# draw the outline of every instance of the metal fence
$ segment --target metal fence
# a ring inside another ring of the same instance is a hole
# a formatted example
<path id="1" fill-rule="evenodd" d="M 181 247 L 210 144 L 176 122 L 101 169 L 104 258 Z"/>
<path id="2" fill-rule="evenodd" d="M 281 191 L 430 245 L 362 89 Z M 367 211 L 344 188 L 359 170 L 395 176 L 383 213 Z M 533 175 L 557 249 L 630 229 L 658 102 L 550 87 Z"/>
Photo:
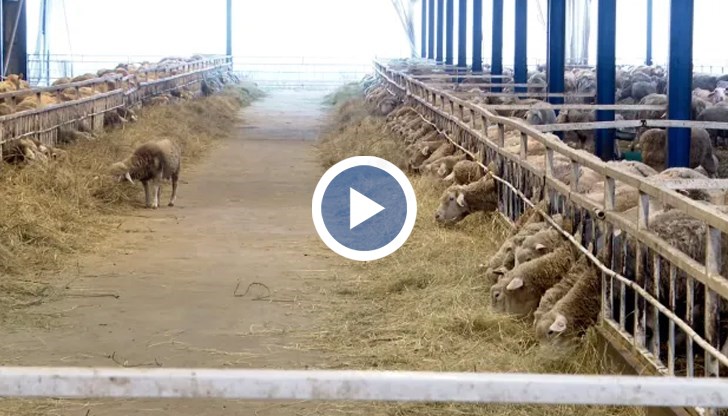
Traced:
<path id="1" fill-rule="evenodd" d="M 540 126 L 532 126 L 515 119 L 496 115 L 489 106 L 482 107 L 460 99 L 440 86 L 436 87 L 377 62 L 376 71 L 392 93 L 406 99 L 420 111 L 422 116 L 443 131 L 449 131 L 449 139 L 485 167 L 494 162 L 498 170 L 492 173 L 499 182 L 500 211 L 510 220 L 514 220 L 542 194 L 549 200 L 549 214 L 561 213 L 575 224 L 583 238 L 581 242 L 550 220 L 602 272 L 600 330 L 653 374 L 694 377 L 719 377 L 721 366 L 728 367 L 728 341 L 721 345 L 722 324 L 728 304 L 728 280 L 721 274 L 723 234 L 728 233 L 728 217 L 713 206 L 692 200 L 668 187 L 605 163 L 592 155 L 575 150 L 541 131 L 634 127 L 681 127 L 728 128 L 728 124 L 665 120 L 640 120 Z M 704 258 L 697 258 L 677 249 L 649 229 L 653 213 L 668 205 L 700 224 L 693 232 L 704 234 L 701 240 L 706 244 Z M 581 173 L 587 171 L 597 174 L 604 179 L 603 193 L 586 195 L 578 190 Z M 631 215 L 618 207 L 620 197 L 631 194 L 639 204 Z M 517 152 L 508 151 L 504 146 L 507 128 L 520 137 Z M 538 158 L 530 158 L 528 148 L 537 144 L 545 148 L 545 156 Z M 725 183 L 702 183 L 702 189 L 725 188 Z M 601 259 L 594 255 L 603 248 L 607 255 Z M 484 95 L 499 96 L 508 94 L 491 92 Z M 602 106 L 580 106 L 595 109 Z"/>

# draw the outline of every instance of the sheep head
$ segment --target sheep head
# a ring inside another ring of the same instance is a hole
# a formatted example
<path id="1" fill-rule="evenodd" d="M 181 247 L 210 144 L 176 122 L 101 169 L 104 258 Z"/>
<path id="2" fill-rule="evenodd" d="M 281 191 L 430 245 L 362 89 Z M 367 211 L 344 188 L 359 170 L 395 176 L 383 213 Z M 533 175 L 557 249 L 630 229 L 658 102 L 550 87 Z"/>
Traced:
<path id="1" fill-rule="evenodd" d="M 575 338 L 569 334 L 569 323 L 567 318 L 561 313 L 552 310 L 545 314 L 536 324 L 536 334 L 542 345 L 549 345 L 562 348 L 572 346 L 575 340 Z"/>
<path id="2" fill-rule="evenodd" d="M 133 184 L 134 182 L 130 174 L 130 170 L 127 163 L 123 162 L 115 162 L 110 168 L 111 175 L 117 178 L 118 182 L 123 182 L 121 181 L 127 180 Z"/>
<path id="3" fill-rule="evenodd" d="M 460 187 L 452 187 L 446 191 L 441 198 L 440 205 L 435 215 L 436 221 L 441 224 L 454 224 L 465 218 L 470 212 L 466 202 L 464 193 Z"/>

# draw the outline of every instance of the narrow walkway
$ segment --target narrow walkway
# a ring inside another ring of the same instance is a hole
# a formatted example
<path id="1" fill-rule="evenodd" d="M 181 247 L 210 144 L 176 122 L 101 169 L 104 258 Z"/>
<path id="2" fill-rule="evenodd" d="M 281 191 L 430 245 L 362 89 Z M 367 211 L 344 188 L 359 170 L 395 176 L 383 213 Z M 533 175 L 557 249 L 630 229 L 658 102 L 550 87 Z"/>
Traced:
<path id="1" fill-rule="evenodd" d="M 0 355 L 3 365 L 66 366 L 137 366 L 241 368 L 303 368 L 316 365 L 323 358 L 296 346 L 295 333 L 314 325 L 326 282 L 322 277 L 330 254 L 318 244 L 310 213 L 311 196 L 320 174 L 311 146 L 323 121 L 321 94 L 308 92 L 277 92 L 243 110 L 239 139 L 220 144 L 196 169 L 183 171 L 177 207 L 142 212 L 124 222 L 104 252 L 83 259 L 64 279 L 71 281 L 69 293 L 85 295 L 115 293 L 120 297 L 66 297 L 38 308 L 37 313 L 61 316 L 50 320 L 48 329 L 33 329 L 1 334 Z M 90 401 L 86 406 L 72 401 L 51 414 L 100 416 L 105 415 L 263 415 L 296 414 L 289 406 L 204 400 Z M 163 188 L 163 198 L 168 198 L 169 188 Z"/>

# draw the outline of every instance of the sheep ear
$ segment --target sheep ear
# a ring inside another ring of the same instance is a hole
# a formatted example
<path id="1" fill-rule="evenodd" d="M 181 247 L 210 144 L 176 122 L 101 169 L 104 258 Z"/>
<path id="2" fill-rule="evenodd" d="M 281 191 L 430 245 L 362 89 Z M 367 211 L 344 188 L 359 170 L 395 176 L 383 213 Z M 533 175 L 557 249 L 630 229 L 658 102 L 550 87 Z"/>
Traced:
<path id="1" fill-rule="evenodd" d="M 130 182 L 132 184 L 134 184 L 134 182 L 130 175 L 131 174 L 127 171 L 124 175 L 124 178 Z"/>
<path id="2" fill-rule="evenodd" d="M 459 206 L 464 207 L 465 207 L 465 198 L 463 193 L 462 192 L 458 194 L 456 201 Z"/>
<path id="3" fill-rule="evenodd" d="M 544 245 L 539 243 L 540 244 L 536 244 L 535 249 L 537 251 L 542 252 L 540 251 L 544 251 L 548 248 Z"/>
<path id="4" fill-rule="evenodd" d="M 508 271 L 506 267 L 505 266 L 501 266 L 493 271 L 495 274 L 504 275 Z"/>
<path id="5" fill-rule="evenodd" d="M 424 146 L 421 150 L 422 155 L 427 156 L 429 151 L 429 146 Z"/>
<path id="6" fill-rule="evenodd" d="M 523 287 L 524 285 L 523 279 L 516 277 L 517 278 L 513 278 L 506 288 L 509 291 L 514 291 Z"/>
<path id="7" fill-rule="evenodd" d="M 557 314 L 556 318 L 552 324 L 549 328 L 549 330 L 558 333 L 563 333 L 566 329 L 567 325 L 567 321 L 566 317 L 561 314 Z"/>

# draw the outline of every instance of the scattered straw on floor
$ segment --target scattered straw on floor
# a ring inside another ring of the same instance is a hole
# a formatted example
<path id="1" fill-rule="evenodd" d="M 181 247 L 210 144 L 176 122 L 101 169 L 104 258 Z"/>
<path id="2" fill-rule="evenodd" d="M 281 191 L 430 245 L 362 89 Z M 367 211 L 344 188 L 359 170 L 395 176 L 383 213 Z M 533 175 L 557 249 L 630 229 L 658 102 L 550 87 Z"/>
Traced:
<path id="1" fill-rule="evenodd" d="M 153 107 L 143 110 L 138 122 L 100 135 L 96 141 L 79 142 L 68 147 L 68 160 L 64 161 L 18 167 L 3 165 L 0 170 L 0 208 L 4 218 L 0 223 L 0 320 L 4 319 L 8 309 L 26 304 L 32 299 L 48 293 L 46 273 L 56 270 L 71 260 L 74 253 L 91 250 L 104 234 L 119 224 L 113 217 L 143 206 L 142 186 L 116 182 L 106 174 L 109 164 L 123 159 L 139 144 L 146 141 L 167 137 L 180 144 L 184 156 L 182 178 L 187 164 L 197 159 L 214 143 L 231 135 L 236 125 L 236 118 L 239 108 L 258 97 L 260 93 L 253 87 L 245 86 L 241 88 L 229 87 L 214 96 L 167 106 Z"/>
<path id="2" fill-rule="evenodd" d="M 496 251 L 508 231 L 496 215 L 473 214 L 455 227 L 445 228 L 436 225 L 433 216 L 443 187 L 429 178 L 411 177 L 418 200 L 418 218 L 414 231 L 406 244 L 391 256 L 375 262 L 361 263 L 342 261 L 337 268 L 337 287 L 327 308 L 328 318 L 320 331 L 305 342 L 307 346 L 328 352 L 327 368 L 352 369 L 557 373 L 609 373 L 604 349 L 599 348 L 593 333 L 578 350 L 567 354 L 556 354 L 539 346 L 528 323 L 489 313 L 487 293 L 476 266 Z M 351 414 L 421 415 L 641 415 L 642 410 L 611 407 L 439 405 L 422 404 L 406 405 L 373 405 L 331 406 L 330 410 Z M 320 147 L 322 166 L 327 167 L 338 159 L 353 155 L 377 155 L 391 159 L 399 143 L 382 133 L 382 119 L 372 119 L 355 127 L 335 128 L 324 139 Z M 399 154 L 393 158 L 395 163 L 399 161 Z M 328 414 L 322 407 L 319 414 Z"/>

